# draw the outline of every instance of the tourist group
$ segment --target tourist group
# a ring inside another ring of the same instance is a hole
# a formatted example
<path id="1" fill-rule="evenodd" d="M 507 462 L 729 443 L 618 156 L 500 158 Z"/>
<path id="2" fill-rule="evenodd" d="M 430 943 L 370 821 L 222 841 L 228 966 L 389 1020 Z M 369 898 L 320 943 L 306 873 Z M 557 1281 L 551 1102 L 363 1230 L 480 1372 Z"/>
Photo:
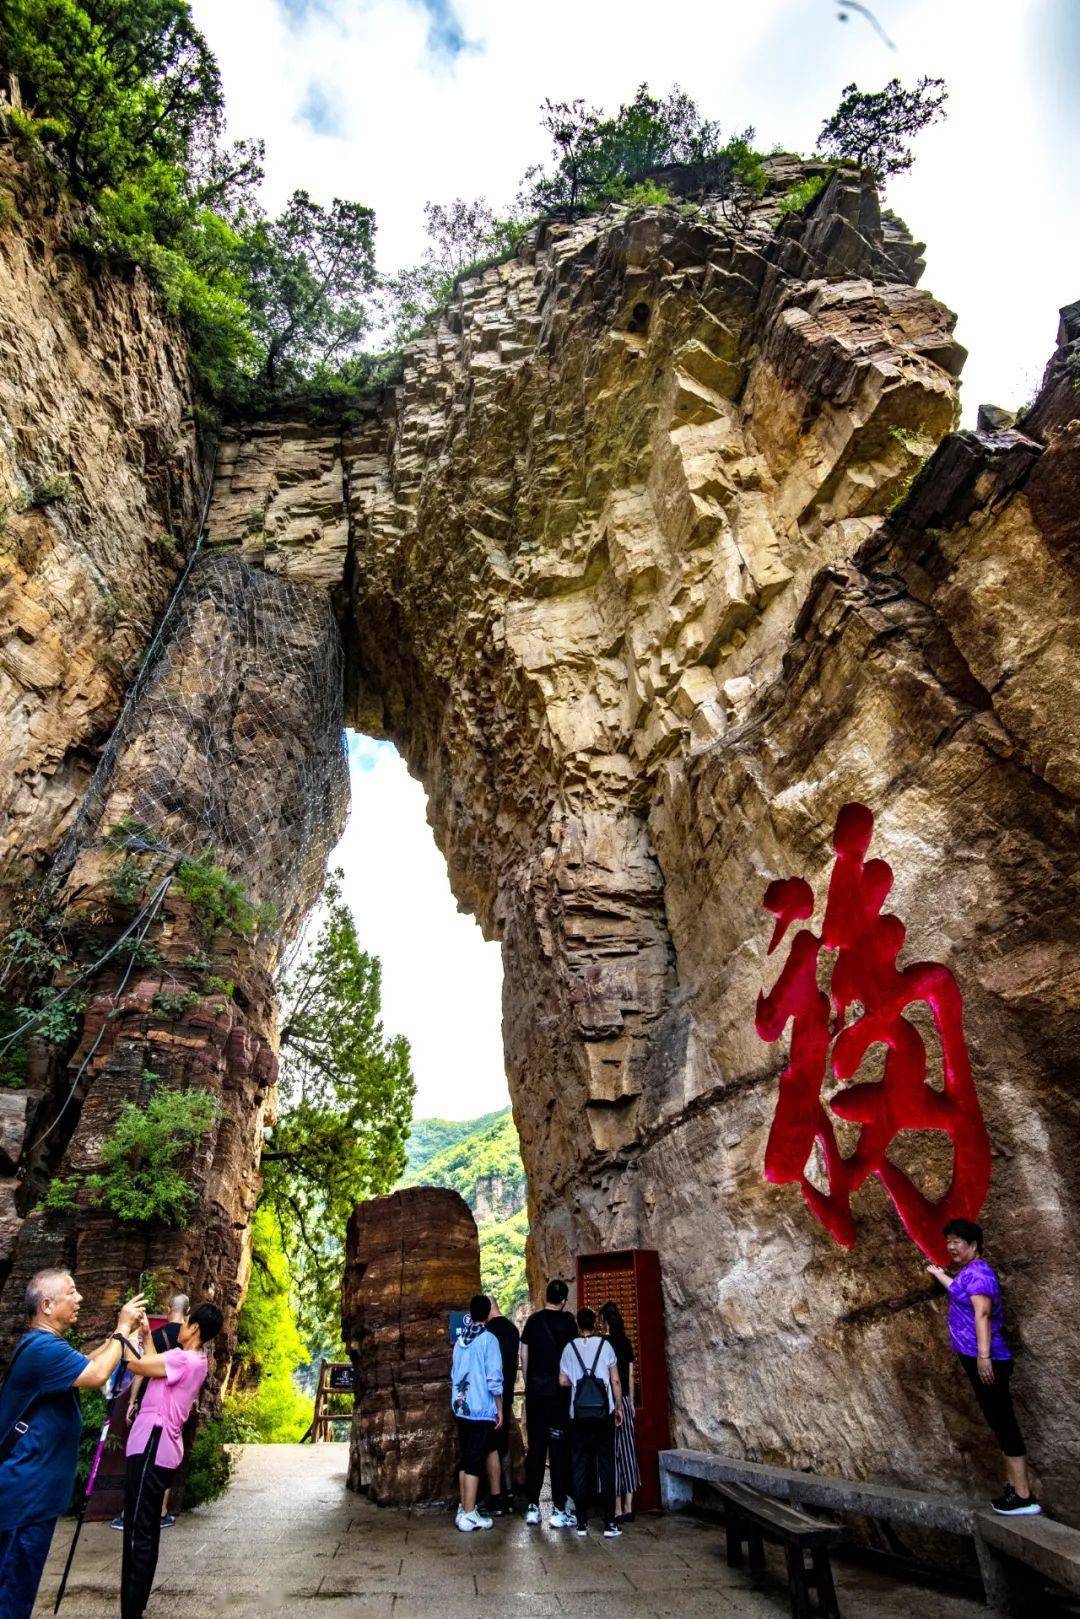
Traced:
<path id="1" fill-rule="evenodd" d="M 616 1538 L 633 1516 L 632 1498 L 640 1483 L 634 1435 L 634 1351 L 616 1303 L 605 1302 L 598 1312 L 583 1306 L 574 1316 L 567 1311 L 568 1285 L 558 1278 L 547 1284 L 545 1307 L 530 1315 L 521 1334 L 484 1293 L 471 1298 L 464 1328 L 454 1346 L 450 1399 L 458 1425 L 461 1457 L 456 1527 L 465 1533 L 492 1527 L 493 1519 L 512 1507 L 510 1448 L 513 1397 L 520 1359 L 523 1378 L 527 1446 L 525 1467 L 526 1523 L 541 1522 L 540 1499 L 546 1468 L 549 1464 L 554 1526 L 589 1535 L 589 1514 L 598 1504 L 605 1537 Z M 489 1487 L 488 1512 L 480 1512 L 477 1503 L 482 1479 Z"/>
<path id="2" fill-rule="evenodd" d="M 123 1530 L 120 1619 L 142 1619 L 155 1577 L 160 1531 L 171 1522 L 166 1496 L 183 1462 L 183 1429 L 207 1377 L 206 1346 L 223 1327 L 219 1306 L 174 1297 L 167 1322 L 151 1335 L 142 1295 L 124 1303 L 109 1339 L 86 1354 L 70 1344 L 82 1297 L 70 1273 L 50 1268 L 33 1275 L 25 1291 L 27 1327 L 14 1349 L 0 1390 L 0 1619 L 30 1619 L 57 1521 L 72 1505 L 82 1423 L 79 1390 L 105 1390 L 110 1400 L 130 1388 L 124 1510 L 114 1525 Z M 569 1313 L 566 1282 L 548 1282 L 545 1306 L 531 1315 L 520 1334 L 484 1294 L 474 1296 L 452 1356 L 451 1402 L 461 1443 L 457 1527 L 462 1533 L 491 1528 L 495 1517 L 513 1508 L 510 1432 L 519 1361 L 524 1383 L 526 1524 L 541 1525 L 541 1490 L 550 1467 L 551 1526 L 588 1536 L 591 1520 L 613 1539 L 633 1517 L 633 1497 L 640 1484 L 634 1436 L 635 1372 L 633 1348 L 615 1303 Z M 950 1342 L 1004 1455 L 1007 1484 L 993 1508 L 1006 1515 L 1038 1514 L 1010 1389 L 1013 1362 L 1004 1330 L 999 1279 L 982 1254 L 983 1230 L 971 1220 L 952 1220 L 944 1230 L 955 1275 L 933 1265 L 926 1267 L 948 1292 Z M 477 1500 L 486 1481 L 489 1511 L 480 1512 Z"/>
<path id="3" fill-rule="evenodd" d="M 615 1303 L 569 1315 L 567 1283 L 556 1279 L 547 1285 L 545 1307 L 529 1317 L 520 1336 L 527 1451 L 525 1463 L 526 1523 L 541 1523 L 540 1500 L 546 1465 L 550 1462 L 551 1526 L 588 1536 L 590 1518 L 598 1509 L 605 1537 L 616 1538 L 632 1516 L 632 1498 L 640 1483 L 634 1436 L 634 1353 Z M 925 1268 L 947 1291 L 949 1341 L 1003 1455 L 1007 1483 L 992 1505 L 995 1512 L 1011 1516 L 1038 1514 L 1041 1510 L 1032 1492 L 1024 1444 L 1011 1397 L 1012 1356 L 1005 1333 L 998 1275 L 983 1256 L 983 1231 L 975 1221 L 954 1218 L 943 1230 L 955 1275 L 932 1263 Z M 465 1328 L 454 1348 L 450 1401 L 458 1422 L 460 1453 L 458 1529 L 464 1532 L 492 1528 L 493 1518 L 512 1508 L 509 1457 L 512 1404 L 518 1369 L 519 1337 L 516 1329 L 482 1293 L 471 1300 Z M 490 1491 L 486 1512 L 477 1507 L 483 1481 Z"/>

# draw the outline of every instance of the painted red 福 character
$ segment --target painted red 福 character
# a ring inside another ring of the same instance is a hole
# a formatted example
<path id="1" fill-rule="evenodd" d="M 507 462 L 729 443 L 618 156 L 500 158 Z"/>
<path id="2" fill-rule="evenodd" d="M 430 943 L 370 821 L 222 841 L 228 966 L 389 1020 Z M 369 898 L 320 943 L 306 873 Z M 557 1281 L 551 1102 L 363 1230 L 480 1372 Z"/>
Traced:
<path id="1" fill-rule="evenodd" d="M 898 917 L 881 913 L 894 879 L 886 861 L 865 858 L 873 832 L 873 815 L 864 805 L 852 803 L 840 809 L 833 835 L 835 858 L 820 936 L 804 925 L 791 940 L 788 957 L 771 991 L 758 995 L 756 1029 L 764 1040 L 775 1041 L 791 1023 L 791 1048 L 766 1149 L 765 1176 L 774 1183 L 797 1182 L 811 1211 L 842 1245 L 853 1246 L 857 1232 L 850 1197 L 873 1174 L 885 1187 L 908 1234 L 930 1258 L 945 1262 L 942 1228 L 951 1217 L 975 1218 L 986 1196 L 990 1174 L 990 1148 L 964 1041 L 960 992 L 952 973 L 938 963 L 897 964 L 906 933 Z M 952 1179 L 944 1196 L 932 1202 L 886 1154 L 895 1137 L 902 1130 L 942 1131 L 954 1149 Z M 808 922 L 814 912 L 814 894 L 804 879 L 788 878 L 771 883 L 763 904 L 776 918 L 769 953 L 777 949 L 794 921 Z M 903 1013 L 916 1003 L 928 1007 L 941 1045 L 943 1086 L 939 1091 L 927 1083 L 927 1056 L 921 1032 Z M 826 1104 L 821 1093 L 829 1062 L 837 1081 L 853 1081 L 866 1054 L 880 1044 L 885 1054 L 879 1081 L 845 1084 Z M 853 1152 L 843 1155 L 831 1115 L 862 1126 Z M 828 1189 L 814 1185 L 806 1171 L 816 1143 L 820 1143 Z M 819 985 L 822 956 L 834 952 L 828 995 Z"/>

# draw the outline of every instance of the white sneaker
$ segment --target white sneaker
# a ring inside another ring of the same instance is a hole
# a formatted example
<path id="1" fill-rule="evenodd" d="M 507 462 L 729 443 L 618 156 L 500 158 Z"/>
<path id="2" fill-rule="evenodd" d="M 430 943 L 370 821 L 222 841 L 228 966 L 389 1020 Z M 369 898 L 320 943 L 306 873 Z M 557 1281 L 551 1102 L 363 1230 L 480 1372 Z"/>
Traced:
<path id="1" fill-rule="evenodd" d="M 541 1514 L 539 1506 L 534 1504 L 529 1504 L 525 1516 L 525 1523 L 528 1525 L 538 1525 L 541 1521 Z"/>
<path id="2" fill-rule="evenodd" d="M 550 1526 L 557 1528 L 576 1528 L 576 1518 L 573 1514 L 563 1510 L 555 1510 L 550 1519 Z"/>
<path id="3" fill-rule="evenodd" d="M 493 1527 L 493 1520 L 474 1509 L 471 1513 L 466 1513 L 459 1507 L 456 1519 L 456 1527 L 463 1532 L 489 1529 Z"/>

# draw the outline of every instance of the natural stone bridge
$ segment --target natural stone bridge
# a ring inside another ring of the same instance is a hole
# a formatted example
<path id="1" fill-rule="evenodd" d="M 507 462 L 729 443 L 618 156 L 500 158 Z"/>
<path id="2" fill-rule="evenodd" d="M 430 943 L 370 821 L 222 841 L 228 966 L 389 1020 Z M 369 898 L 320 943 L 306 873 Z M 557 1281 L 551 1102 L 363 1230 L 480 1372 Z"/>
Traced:
<path id="1" fill-rule="evenodd" d="M 662 1253 L 676 1441 L 829 1472 L 968 1487 L 983 1476 L 981 1432 L 947 1363 L 943 1322 L 921 1262 L 876 1182 L 857 1195 L 858 1246 L 844 1253 L 812 1219 L 794 1187 L 768 1186 L 760 1171 L 782 1058 L 753 1031 L 771 921 L 760 907 L 769 880 L 798 873 L 822 893 L 836 809 L 854 799 L 871 807 L 913 957 L 946 962 L 963 988 L 969 1048 L 995 1156 L 986 1218 L 1027 1352 L 1018 1393 L 1048 1502 L 1075 1514 L 1080 1408 L 1067 1364 L 1080 1297 L 1068 1242 L 1080 1208 L 1072 1055 L 1076 1030 L 1076 550 L 1080 463 L 1075 310 L 1036 404 L 1021 420 L 954 434 L 959 349 L 949 313 L 917 287 L 919 250 L 867 187 L 834 177 L 805 216 L 779 222 L 774 201 L 794 176 L 780 159 L 758 218 L 738 237 L 709 205 L 607 214 L 532 232 L 517 257 L 462 282 L 435 332 L 409 346 L 403 378 L 347 423 L 288 418 L 236 427 L 218 446 L 204 543 L 118 727 L 118 707 L 178 573 L 161 533 L 197 529 L 201 476 L 182 355 L 141 282 L 87 276 L 51 217 L 3 233 L 13 275 L 0 314 L 16 362 L 4 388 L 9 483 L 72 467 L 72 499 L 18 519 L 5 570 L 3 838 L 14 877 L 61 855 L 65 906 L 99 929 L 109 829 L 130 814 L 172 848 L 211 848 L 279 918 L 217 968 L 238 993 L 165 1018 L 154 1009 L 160 974 L 109 967 L 97 977 L 67 1072 L 33 1075 L 20 1196 L 7 1181 L 8 1319 L 19 1284 L 45 1258 L 95 1270 L 102 1293 L 150 1265 L 240 1298 L 260 1139 L 276 1073 L 272 966 L 308 905 L 345 810 L 340 724 L 392 738 L 422 782 L 457 899 L 503 947 L 506 1062 L 530 1189 L 532 1276 L 568 1271 L 578 1250 L 643 1244 Z M 33 1207 L 33 1190 L 59 1169 L 94 1167 L 103 1131 L 149 1067 L 217 1090 L 227 1106 L 197 1177 L 200 1210 L 187 1231 L 135 1237 L 88 1211 L 64 1218 Z M 189 906 L 172 890 L 161 899 L 157 943 L 181 985 L 195 946 Z M 915 1132 L 895 1144 L 896 1162 L 933 1198 L 949 1176 L 933 1144 Z M 15 1105 L 8 1130 L 13 1165 L 27 1121 Z"/>

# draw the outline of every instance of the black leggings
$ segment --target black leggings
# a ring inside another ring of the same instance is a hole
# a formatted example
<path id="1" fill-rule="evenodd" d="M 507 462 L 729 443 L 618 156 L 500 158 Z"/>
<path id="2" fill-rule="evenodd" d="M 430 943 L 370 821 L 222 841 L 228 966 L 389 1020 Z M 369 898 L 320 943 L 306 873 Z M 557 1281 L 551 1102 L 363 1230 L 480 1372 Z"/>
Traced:
<path id="1" fill-rule="evenodd" d="M 179 1470 L 157 1466 L 155 1460 L 160 1430 L 154 1429 L 146 1451 L 139 1455 L 128 1457 L 125 1479 L 124 1529 L 121 1583 L 121 1619 L 141 1619 L 152 1589 L 157 1563 L 160 1534 L 161 1507 L 165 1492 L 175 1480 Z"/>
<path id="2" fill-rule="evenodd" d="M 978 1373 L 976 1356 L 960 1355 L 959 1357 L 983 1414 L 1006 1457 L 1017 1458 L 1026 1456 L 1026 1448 L 1015 1414 L 1009 1385 L 1013 1366 L 1012 1359 L 993 1360 L 994 1383 L 984 1385 Z"/>

